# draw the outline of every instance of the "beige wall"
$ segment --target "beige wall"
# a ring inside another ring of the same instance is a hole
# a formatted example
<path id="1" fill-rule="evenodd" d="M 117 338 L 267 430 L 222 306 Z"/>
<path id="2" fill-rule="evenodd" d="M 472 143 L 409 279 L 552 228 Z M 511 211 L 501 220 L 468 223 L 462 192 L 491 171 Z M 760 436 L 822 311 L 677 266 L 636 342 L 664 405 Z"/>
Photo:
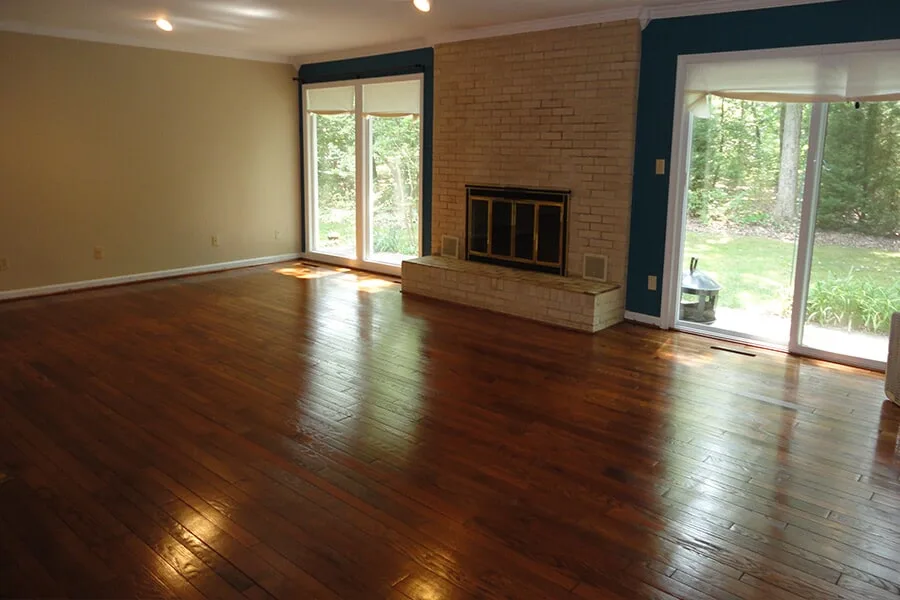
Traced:
<path id="1" fill-rule="evenodd" d="M 569 230 L 568 275 L 581 275 L 583 253 L 603 254 L 609 256 L 609 281 L 624 283 L 627 255 L 641 30 L 638 21 L 626 21 L 441 45 L 435 48 L 435 105 L 433 247 L 437 254 L 442 233 L 465 238 L 465 183 L 567 188 L 572 190 Z"/>
<path id="2" fill-rule="evenodd" d="M 297 93 L 290 66 L 0 32 L 0 258 L 6 258 L 9 268 L 0 272 L 0 291 L 292 253 L 299 249 L 299 159 Z M 105 259 L 94 260 L 94 246 L 104 247 Z M 220 247 L 212 247 L 211 235 L 219 236 Z"/>

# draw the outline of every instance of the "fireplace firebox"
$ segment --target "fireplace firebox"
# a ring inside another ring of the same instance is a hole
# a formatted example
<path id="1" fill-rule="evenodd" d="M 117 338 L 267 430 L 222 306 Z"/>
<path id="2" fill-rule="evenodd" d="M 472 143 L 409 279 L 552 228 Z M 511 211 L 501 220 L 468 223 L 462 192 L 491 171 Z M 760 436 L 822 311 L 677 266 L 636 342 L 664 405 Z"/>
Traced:
<path id="1" fill-rule="evenodd" d="M 568 202 L 571 192 L 563 190 L 494 186 L 467 185 L 467 244 L 466 260 L 481 262 L 528 270 L 564 275 L 567 243 Z"/>

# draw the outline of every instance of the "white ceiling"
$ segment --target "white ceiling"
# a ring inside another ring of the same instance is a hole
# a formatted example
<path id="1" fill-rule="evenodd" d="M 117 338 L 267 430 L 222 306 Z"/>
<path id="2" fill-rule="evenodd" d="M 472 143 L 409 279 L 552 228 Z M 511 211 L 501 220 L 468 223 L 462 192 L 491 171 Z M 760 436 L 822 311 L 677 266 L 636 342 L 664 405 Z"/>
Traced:
<path id="1" fill-rule="evenodd" d="M 413 8 L 411 0 L 0 0 L 0 29 L 127 44 L 251 58 L 300 62 L 296 57 L 353 54 L 353 49 L 423 45 L 446 36 L 459 36 L 461 31 L 539 20 L 566 18 L 593 12 L 598 22 L 603 11 L 616 15 L 630 9 L 636 15 L 640 8 L 679 7 L 688 12 L 704 12 L 808 2 L 817 0 L 435 0 L 432 12 L 424 15 Z M 153 25 L 154 20 L 162 16 L 168 18 L 176 29 L 171 33 L 164 33 Z"/>

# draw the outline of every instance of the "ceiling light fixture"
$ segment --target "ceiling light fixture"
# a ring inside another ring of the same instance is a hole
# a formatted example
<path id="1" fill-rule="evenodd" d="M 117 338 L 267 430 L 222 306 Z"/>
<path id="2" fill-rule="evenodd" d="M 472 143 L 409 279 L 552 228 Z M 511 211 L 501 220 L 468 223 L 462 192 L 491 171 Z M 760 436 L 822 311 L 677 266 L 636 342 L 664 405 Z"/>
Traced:
<path id="1" fill-rule="evenodd" d="M 160 29 L 164 31 L 169 32 L 173 31 L 173 26 L 170 21 L 164 18 L 160 18 L 155 21 L 156 26 Z"/>
<path id="2" fill-rule="evenodd" d="M 431 0 L 413 0 L 413 4 L 419 11 L 424 12 L 430 12 L 431 8 L 432 8 L 432 4 Z"/>

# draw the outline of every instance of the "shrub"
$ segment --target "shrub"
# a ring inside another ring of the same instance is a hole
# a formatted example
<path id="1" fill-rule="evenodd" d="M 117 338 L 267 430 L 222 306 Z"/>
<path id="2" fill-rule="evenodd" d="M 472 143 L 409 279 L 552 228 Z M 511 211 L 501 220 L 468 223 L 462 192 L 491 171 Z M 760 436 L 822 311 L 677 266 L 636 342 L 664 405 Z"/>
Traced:
<path id="1" fill-rule="evenodd" d="M 415 237 L 410 235 L 405 228 L 397 224 L 387 224 L 389 225 L 376 226 L 375 234 L 373 239 L 374 251 L 378 253 L 396 253 L 409 256 L 413 256 L 417 254 L 417 241 Z"/>
<path id="2" fill-rule="evenodd" d="M 852 271 L 846 276 L 838 277 L 831 274 L 826 278 L 816 282 L 811 286 L 807 305 L 807 321 L 821 325 L 880 334 L 889 332 L 891 315 L 900 310 L 900 279 L 889 286 L 860 277 Z"/>

